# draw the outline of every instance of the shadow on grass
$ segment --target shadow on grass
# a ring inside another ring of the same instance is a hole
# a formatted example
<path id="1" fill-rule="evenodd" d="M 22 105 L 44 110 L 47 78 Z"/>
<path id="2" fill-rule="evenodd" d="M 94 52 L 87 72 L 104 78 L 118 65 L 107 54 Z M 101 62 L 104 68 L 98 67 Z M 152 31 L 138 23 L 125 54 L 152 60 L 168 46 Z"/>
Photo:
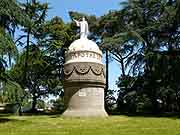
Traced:
<path id="1" fill-rule="evenodd" d="M 137 117 L 152 118 L 169 118 L 176 119 L 180 119 L 180 113 L 176 112 L 178 113 L 155 113 L 157 114 L 151 113 L 114 113 L 110 114 L 110 116 L 114 116 L 123 115 L 130 117 Z"/>
<path id="2" fill-rule="evenodd" d="M 136 117 L 151 118 L 165 118 L 180 119 L 180 112 L 172 113 L 155 113 L 157 114 L 153 113 L 129 113 L 115 112 L 111 112 L 110 114 L 109 112 L 109 116 L 122 116 L 122 115 L 130 117 Z M 31 112 L 27 112 L 22 114 L 22 116 L 50 116 L 50 118 L 57 118 L 61 117 L 62 113 L 62 111 L 60 112 L 38 112 L 38 111 L 33 113 Z M 20 121 L 22 120 L 11 119 L 7 117 L 12 116 L 12 114 L 4 114 L 6 113 L 2 114 L 0 112 L 0 123 L 3 123 L 11 121 Z M 21 117 L 20 115 L 19 117 Z"/>
<path id="3" fill-rule="evenodd" d="M 0 125 L 1 123 L 14 122 L 19 122 L 19 121 L 23 122 L 26 120 L 22 120 L 10 118 L 11 116 L 15 116 L 17 115 L 6 113 L 0 113 Z M 21 117 L 20 115 L 19 117 Z"/>
<path id="4" fill-rule="evenodd" d="M 7 118 L 1 118 L 0 116 L 0 124 L 11 122 L 24 122 L 26 120 L 20 120 Z"/>
<path id="5" fill-rule="evenodd" d="M 14 120 L 6 118 L 0 118 L 0 124 L 2 123 L 11 122 L 9 121 L 14 121 Z"/>
<path id="6" fill-rule="evenodd" d="M 53 116 L 51 117 L 58 116 L 59 116 L 63 113 L 61 112 L 45 112 L 41 111 L 38 111 L 34 112 L 28 112 L 21 114 L 24 116 Z"/>
<path id="7" fill-rule="evenodd" d="M 130 117 L 137 117 L 152 118 L 167 118 L 180 119 L 180 112 L 178 113 L 179 112 L 173 113 L 155 113 L 157 114 L 153 113 L 128 113 L 116 112 L 112 112 L 114 113 L 109 113 L 109 116 L 122 116 L 122 115 Z M 30 112 L 28 113 L 23 113 L 23 116 L 50 116 L 50 118 L 56 118 L 61 117 L 62 113 L 63 112 L 36 112 L 34 113 Z M 0 117 L 1 119 L 1 114 Z"/>

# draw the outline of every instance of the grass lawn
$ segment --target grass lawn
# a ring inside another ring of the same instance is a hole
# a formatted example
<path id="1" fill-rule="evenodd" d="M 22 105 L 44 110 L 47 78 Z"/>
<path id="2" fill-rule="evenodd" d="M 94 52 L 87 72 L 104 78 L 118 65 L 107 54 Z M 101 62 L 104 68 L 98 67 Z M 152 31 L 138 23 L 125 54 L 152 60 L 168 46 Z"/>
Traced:
<path id="1" fill-rule="evenodd" d="M 93 119 L 85 118 L 65 118 L 57 116 L 24 116 L 20 117 L 14 116 L 1 116 L 0 119 L 0 135 L 180 135 L 180 119 L 178 118 L 166 118 L 144 117 L 139 117 L 117 116 L 111 116 L 107 118 L 104 119 L 100 118 L 91 118 Z"/>

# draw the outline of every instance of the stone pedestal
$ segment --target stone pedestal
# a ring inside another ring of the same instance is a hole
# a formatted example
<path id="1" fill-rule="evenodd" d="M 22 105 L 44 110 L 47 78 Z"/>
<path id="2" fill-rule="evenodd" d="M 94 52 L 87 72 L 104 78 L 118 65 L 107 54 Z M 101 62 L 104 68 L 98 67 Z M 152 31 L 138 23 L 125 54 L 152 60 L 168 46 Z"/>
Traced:
<path id="1" fill-rule="evenodd" d="M 104 66 L 101 61 L 102 57 L 102 53 L 94 42 L 85 38 L 74 41 L 70 46 L 69 49 L 66 53 L 66 61 L 64 67 L 64 72 L 65 78 L 64 82 L 65 98 L 66 111 L 62 114 L 65 116 L 74 117 L 106 117 L 107 115 L 104 108 L 104 98 L 105 76 L 105 70 Z"/>

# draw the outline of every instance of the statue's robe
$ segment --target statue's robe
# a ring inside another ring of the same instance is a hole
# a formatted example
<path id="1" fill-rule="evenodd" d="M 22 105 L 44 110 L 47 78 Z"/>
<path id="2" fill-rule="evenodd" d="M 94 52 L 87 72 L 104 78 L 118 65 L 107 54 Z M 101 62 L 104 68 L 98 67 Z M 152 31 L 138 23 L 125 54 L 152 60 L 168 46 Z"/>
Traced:
<path id="1" fill-rule="evenodd" d="M 77 23 L 77 26 L 81 27 L 80 28 L 80 32 L 81 38 L 87 38 L 89 32 L 88 28 L 88 24 L 87 21 L 81 21 Z"/>

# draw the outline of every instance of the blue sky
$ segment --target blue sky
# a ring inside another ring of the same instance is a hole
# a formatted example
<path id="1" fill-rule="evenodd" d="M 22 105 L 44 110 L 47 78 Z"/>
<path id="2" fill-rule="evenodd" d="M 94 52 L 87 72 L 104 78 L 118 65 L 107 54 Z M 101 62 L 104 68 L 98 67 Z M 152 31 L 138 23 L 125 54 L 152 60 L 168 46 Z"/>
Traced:
<path id="1" fill-rule="evenodd" d="M 42 2 L 48 2 L 50 6 L 50 8 L 48 14 L 48 19 L 50 19 L 54 17 L 54 16 L 58 16 L 62 18 L 65 22 L 67 22 L 71 21 L 68 14 L 68 11 L 76 11 L 81 12 L 86 14 L 91 15 L 101 16 L 105 14 L 110 10 L 120 9 L 121 8 L 120 3 L 121 2 L 126 0 L 39 0 Z M 112 62 L 110 62 L 109 67 L 109 88 L 112 89 L 117 89 L 116 84 L 115 84 L 117 79 L 120 74 L 120 67 L 118 63 L 114 61 Z M 22 1 L 26 1 L 24 0 L 19 0 Z M 89 23 L 91 23 L 90 21 Z M 103 62 L 105 62 L 104 60 Z"/>
<path id="2" fill-rule="evenodd" d="M 106 13 L 111 9 L 111 10 L 115 9 L 119 9 L 120 8 L 120 4 L 119 4 L 121 0 L 40 0 L 43 2 L 48 2 L 50 5 L 49 15 L 48 15 L 50 18 L 54 16 L 58 16 L 62 17 L 65 22 L 70 21 L 70 19 L 68 15 L 68 11 L 77 11 L 82 12 L 87 14 L 92 15 L 100 16 Z"/>

